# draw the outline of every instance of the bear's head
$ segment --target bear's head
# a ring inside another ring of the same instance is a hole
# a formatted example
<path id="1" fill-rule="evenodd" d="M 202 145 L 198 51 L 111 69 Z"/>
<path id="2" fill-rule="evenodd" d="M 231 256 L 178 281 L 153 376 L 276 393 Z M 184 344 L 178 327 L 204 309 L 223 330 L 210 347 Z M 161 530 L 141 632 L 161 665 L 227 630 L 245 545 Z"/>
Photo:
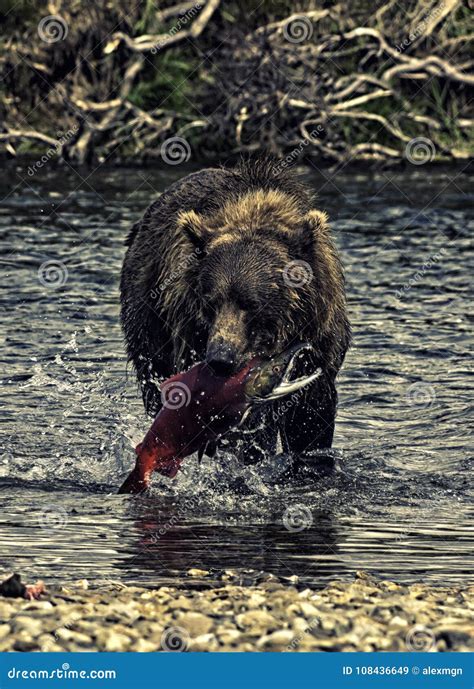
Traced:
<path id="1" fill-rule="evenodd" d="M 216 372 L 228 376 L 255 355 L 267 358 L 305 337 L 305 327 L 313 325 L 316 298 L 317 242 L 318 234 L 326 233 L 326 215 L 318 211 L 301 212 L 290 197 L 275 191 L 267 192 L 260 191 L 250 193 L 231 202 L 212 216 L 201 215 L 193 211 L 180 213 L 177 227 L 185 235 L 197 258 L 190 271 L 189 288 L 195 290 L 199 312 L 197 316 L 207 334 L 206 359 Z"/>

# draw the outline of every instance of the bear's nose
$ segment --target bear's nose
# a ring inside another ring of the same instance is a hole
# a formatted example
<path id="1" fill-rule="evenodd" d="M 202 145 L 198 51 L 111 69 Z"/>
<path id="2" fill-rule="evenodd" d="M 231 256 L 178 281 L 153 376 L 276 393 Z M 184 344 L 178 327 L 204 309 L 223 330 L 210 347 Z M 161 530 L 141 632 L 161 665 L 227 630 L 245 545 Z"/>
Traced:
<path id="1" fill-rule="evenodd" d="M 223 376 L 229 375 L 234 372 L 237 361 L 237 349 L 230 344 L 223 341 L 211 341 L 207 347 L 206 361 L 216 374 Z"/>

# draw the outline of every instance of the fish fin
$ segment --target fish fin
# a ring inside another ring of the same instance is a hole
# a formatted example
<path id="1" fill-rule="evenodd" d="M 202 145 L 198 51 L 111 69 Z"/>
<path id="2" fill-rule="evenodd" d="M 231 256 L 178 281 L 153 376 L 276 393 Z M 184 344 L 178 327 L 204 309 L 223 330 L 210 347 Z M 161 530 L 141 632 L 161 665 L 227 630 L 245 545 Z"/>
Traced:
<path id="1" fill-rule="evenodd" d="M 217 441 L 208 441 L 198 449 L 198 460 L 200 464 L 204 456 L 213 457 L 216 453 L 217 449 Z"/>
<path id="2" fill-rule="evenodd" d="M 205 447 L 205 452 L 206 456 L 211 457 L 212 457 L 216 454 L 217 450 L 217 442 L 215 441 L 208 441 Z"/>
<path id="3" fill-rule="evenodd" d="M 245 411 L 242 416 L 238 424 L 238 426 L 241 426 L 248 418 L 250 413 L 251 413 L 252 408 L 250 405 Z"/>

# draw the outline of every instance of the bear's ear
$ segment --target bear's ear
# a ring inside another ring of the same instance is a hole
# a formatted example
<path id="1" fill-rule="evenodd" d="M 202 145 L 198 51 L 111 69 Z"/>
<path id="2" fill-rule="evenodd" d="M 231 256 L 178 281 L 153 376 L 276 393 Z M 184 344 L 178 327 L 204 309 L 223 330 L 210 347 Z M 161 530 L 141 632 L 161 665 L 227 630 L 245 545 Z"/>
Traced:
<path id="1" fill-rule="evenodd" d="M 204 251 L 204 249 L 208 239 L 208 231 L 201 216 L 193 210 L 189 211 L 184 211 L 179 214 L 177 221 L 177 227 L 185 233 L 195 248 Z"/>
<path id="2" fill-rule="evenodd" d="M 327 233 L 328 229 L 328 216 L 324 211 L 312 210 L 305 215 L 303 224 L 299 233 L 298 242 L 300 251 L 306 254 L 312 250 L 316 242 L 318 237 Z"/>

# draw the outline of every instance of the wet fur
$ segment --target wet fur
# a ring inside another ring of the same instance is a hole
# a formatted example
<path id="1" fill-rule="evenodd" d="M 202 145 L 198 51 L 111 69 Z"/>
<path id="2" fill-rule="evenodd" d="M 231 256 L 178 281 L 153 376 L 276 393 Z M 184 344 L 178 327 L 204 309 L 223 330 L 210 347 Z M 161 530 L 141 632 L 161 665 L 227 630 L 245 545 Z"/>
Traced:
<path id="1" fill-rule="evenodd" d="M 311 341 L 316 351 L 317 364 L 323 368 L 323 377 L 306 392 L 296 409 L 292 408 L 267 427 L 264 434 L 275 438 L 277 427 L 281 430 L 284 444 L 299 454 L 331 445 L 337 399 L 334 381 L 350 342 L 350 327 L 347 319 L 342 268 L 331 238 L 325 213 L 314 209 L 312 195 L 291 172 L 276 174 L 274 161 L 243 162 L 235 169 L 207 169 L 187 176 L 169 187 L 134 226 L 127 239 L 128 248 L 121 276 L 122 321 L 129 357 L 136 369 L 147 411 L 153 415 L 159 410 L 159 398 L 153 381 L 173 374 L 204 358 L 209 337 L 217 336 L 232 341 L 240 349 L 243 360 L 258 352 L 268 356 L 298 341 Z M 292 287 L 284 283 L 285 266 L 296 259 L 311 265 L 312 279 L 302 286 Z M 299 440 L 291 423 L 293 415 L 298 418 Z"/>

